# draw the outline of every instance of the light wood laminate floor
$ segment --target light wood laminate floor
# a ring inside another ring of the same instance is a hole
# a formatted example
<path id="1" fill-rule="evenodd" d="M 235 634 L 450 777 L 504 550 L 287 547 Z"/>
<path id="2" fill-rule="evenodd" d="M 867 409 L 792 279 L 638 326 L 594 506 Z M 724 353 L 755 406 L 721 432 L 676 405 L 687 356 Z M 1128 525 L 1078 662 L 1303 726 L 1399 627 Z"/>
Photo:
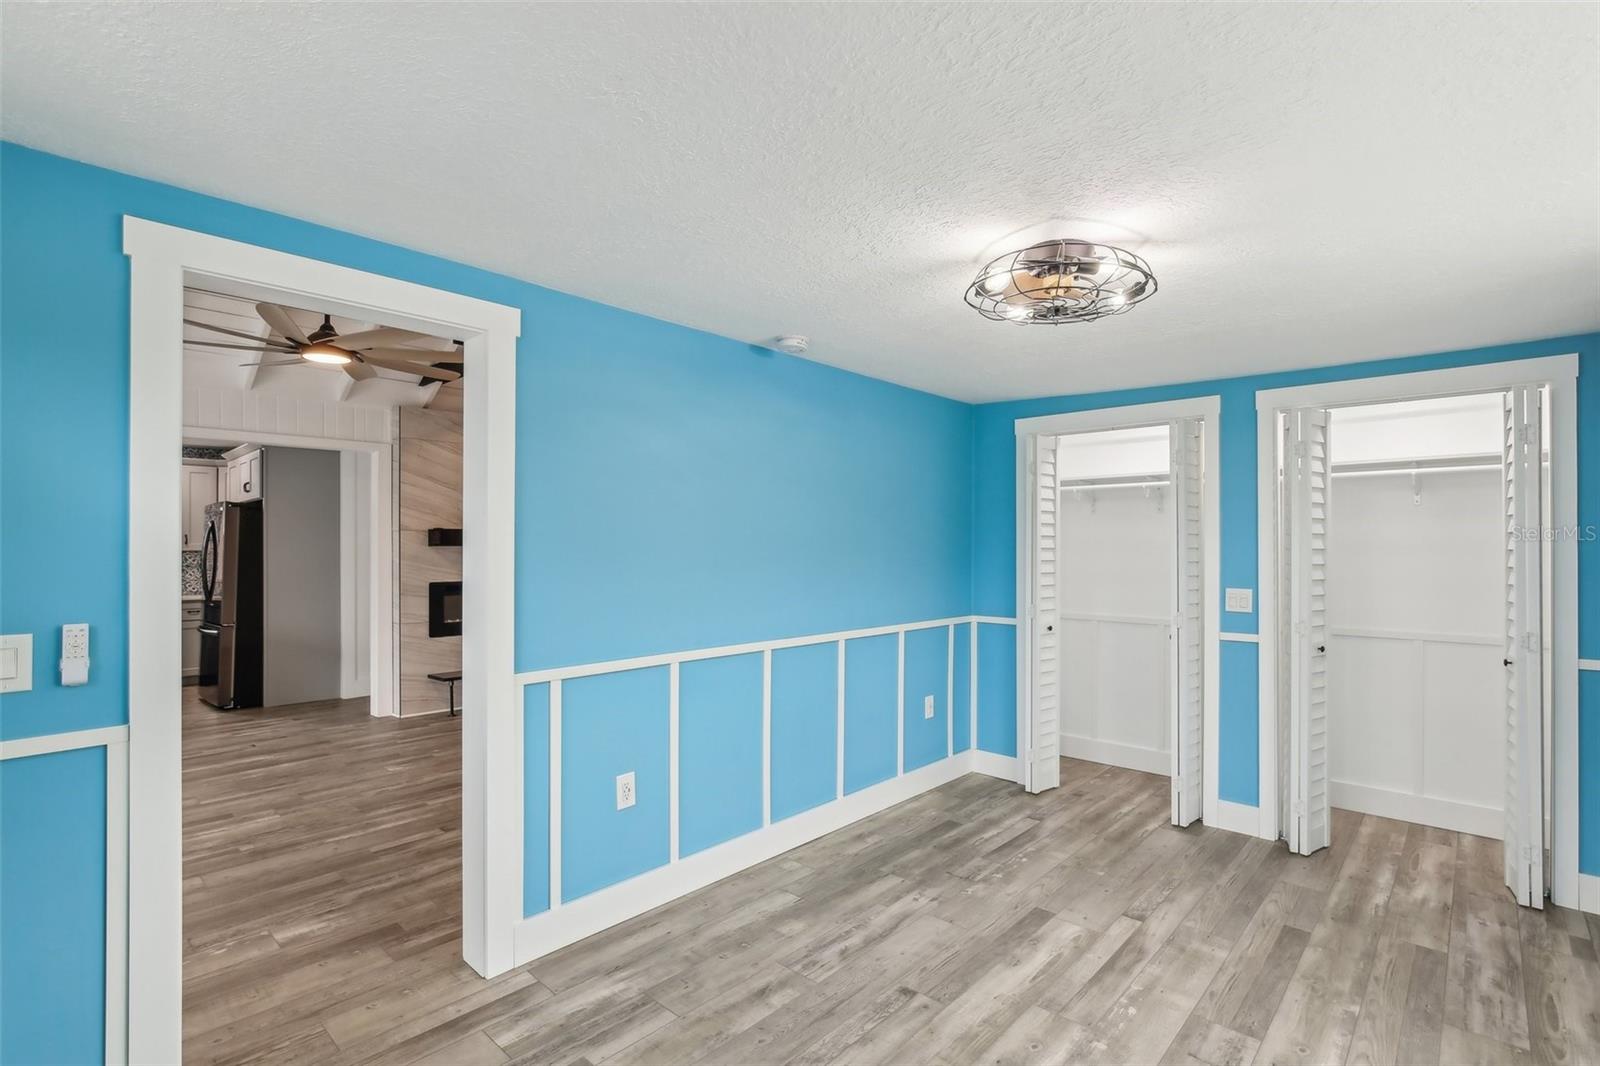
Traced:
<path id="1" fill-rule="evenodd" d="M 1303 860 L 1265 842 L 1201 827 L 1178 831 L 1167 825 L 1166 779 L 1064 759 L 1062 789 L 1033 798 L 998 780 L 971 775 L 492 981 L 479 980 L 459 959 L 459 721 L 369 719 L 362 701 L 220 715 L 189 699 L 185 717 L 185 1051 L 188 1062 L 991 1063 L 1020 1062 L 1600 1063 L 1600 920 L 1561 909 L 1519 910 L 1500 885 L 1498 842 L 1337 811 L 1333 848 Z"/>

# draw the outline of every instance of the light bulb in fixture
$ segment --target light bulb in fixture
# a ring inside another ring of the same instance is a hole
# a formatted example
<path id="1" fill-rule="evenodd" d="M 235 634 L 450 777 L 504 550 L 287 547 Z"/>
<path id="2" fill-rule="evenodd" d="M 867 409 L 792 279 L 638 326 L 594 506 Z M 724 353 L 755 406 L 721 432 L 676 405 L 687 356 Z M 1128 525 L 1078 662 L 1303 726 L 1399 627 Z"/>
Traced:
<path id="1" fill-rule="evenodd" d="M 353 358 L 351 353 L 334 345 L 324 342 L 318 342 L 306 346 L 300 349 L 299 355 L 308 361 L 324 365 L 343 365 L 352 362 Z"/>

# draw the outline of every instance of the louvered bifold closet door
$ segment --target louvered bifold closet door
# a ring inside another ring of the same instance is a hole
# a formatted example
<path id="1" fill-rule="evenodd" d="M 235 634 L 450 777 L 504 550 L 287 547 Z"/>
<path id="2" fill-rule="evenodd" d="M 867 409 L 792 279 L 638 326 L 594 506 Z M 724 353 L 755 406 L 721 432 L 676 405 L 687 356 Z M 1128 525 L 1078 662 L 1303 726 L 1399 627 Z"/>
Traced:
<path id="1" fill-rule="evenodd" d="M 1290 449 L 1285 468 L 1290 531 L 1290 604 L 1293 627 L 1290 649 L 1290 726 L 1291 732 L 1289 850 L 1307 855 L 1330 845 L 1327 639 L 1327 533 L 1331 507 L 1331 485 L 1329 455 L 1329 412 L 1325 409 L 1300 409 L 1290 413 Z"/>
<path id="2" fill-rule="evenodd" d="M 1026 780 L 1027 791 L 1036 793 L 1059 786 L 1060 655 L 1059 650 L 1059 571 L 1057 553 L 1057 521 L 1059 490 L 1056 458 L 1058 441 L 1054 436 L 1034 437 L 1030 464 L 1034 598 L 1030 630 L 1032 645 Z"/>
<path id="3" fill-rule="evenodd" d="M 1505 881 L 1521 905 L 1542 908 L 1544 892 L 1543 795 L 1542 580 L 1542 445 L 1541 392 L 1536 387 L 1518 386 L 1505 393 L 1503 455 L 1505 560 L 1506 776 L 1504 851 Z"/>
<path id="4" fill-rule="evenodd" d="M 1173 614 L 1170 640 L 1172 824 L 1185 827 L 1201 817 L 1203 729 L 1203 564 L 1202 419 L 1178 419 L 1170 427 L 1175 556 Z"/>

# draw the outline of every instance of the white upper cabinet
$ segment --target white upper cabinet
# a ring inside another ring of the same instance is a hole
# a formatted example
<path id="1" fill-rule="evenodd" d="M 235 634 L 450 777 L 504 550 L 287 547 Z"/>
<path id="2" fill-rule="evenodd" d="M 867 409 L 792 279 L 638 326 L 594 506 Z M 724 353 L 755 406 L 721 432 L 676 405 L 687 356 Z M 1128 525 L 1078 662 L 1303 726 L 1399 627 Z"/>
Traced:
<path id="1" fill-rule="evenodd" d="M 241 502 L 262 499 L 263 449 L 256 449 L 229 458 L 226 470 L 226 499 L 231 502 Z"/>
<path id="2" fill-rule="evenodd" d="M 205 508 L 219 498 L 219 468 L 211 465 L 185 463 L 182 467 L 181 495 L 182 515 L 181 531 L 182 539 L 181 548 L 185 551 L 200 551 L 203 545 L 206 523 Z"/>

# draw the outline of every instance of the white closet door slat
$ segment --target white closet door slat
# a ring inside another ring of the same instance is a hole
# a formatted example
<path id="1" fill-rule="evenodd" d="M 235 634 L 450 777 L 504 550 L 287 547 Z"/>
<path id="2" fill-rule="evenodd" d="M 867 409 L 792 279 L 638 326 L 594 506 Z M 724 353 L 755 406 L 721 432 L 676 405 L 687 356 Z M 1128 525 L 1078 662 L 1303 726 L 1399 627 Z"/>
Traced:
<path id="1" fill-rule="evenodd" d="M 1505 543 L 1506 782 L 1504 849 L 1505 882 L 1521 905 L 1542 908 L 1544 892 L 1543 789 L 1542 561 L 1542 440 L 1541 393 L 1536 387 L 1518 386 L 1505 393 L 1503 455 Z"/>
<path id="2" fill-rule="evenodd" d="M 1327 524 L 1331 507 L 1331 487 L 1328 468 L 1330 419 L 1327 409 L 1299 409 L 1288 414 L 1288 452 L 1285 457 L 1285 500 L 1288 522 L 1291 637 L 1288 650 L 1289 677 L 1290 764 L 1288 838 L 1291 851 L 1308 855 L 1329 845 L 1331 838 L 1328 771 L 1327 662 Z"/>
<path id="3" fill-rule="evenodd" d="M 1034 604 L 1029 627 L 1032 641 L 1029 731 L 1027 747 L 1026 788 L 1034 794 L 1059 786 L 1060 773 L 1059 613 L 1056 544 L 1058 483 L 1056 458 L 1058 438 L 1046 436 L 1032 438 L 1030 461 Z"/>
<path id="4" fill-rule="evenodd" d="M 1175 419 L 1170 426 L 1175 557 L 1174 592 L 1170 633 L 1171 763 L 1171 818 L 1174 825 L 1188 826 L 1201 816 L 1202 801 L 1203 685 L 1202 521 L 1202 419 Z"/>

